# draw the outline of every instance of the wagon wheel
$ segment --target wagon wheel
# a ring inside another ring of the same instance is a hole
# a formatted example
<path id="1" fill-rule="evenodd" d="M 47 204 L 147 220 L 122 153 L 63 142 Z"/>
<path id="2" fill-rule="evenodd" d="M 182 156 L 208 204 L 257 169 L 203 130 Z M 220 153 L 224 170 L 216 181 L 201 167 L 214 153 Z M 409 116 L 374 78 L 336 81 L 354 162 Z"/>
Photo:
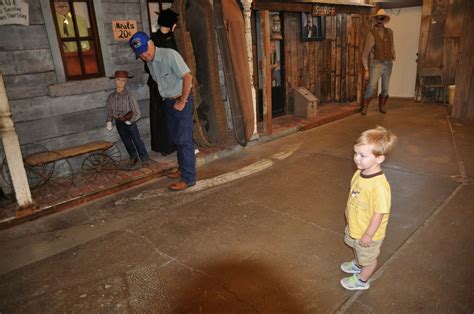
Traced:
<path id="1" fill-rule="evenodd" d="M 60 200 L 67 195 L 73 183 L 73 179 L 74 175 L 72 167 L 68 160 L 63 156 L 57 152 L 53 151 L 47 152 L 47 159 L 54 161 L 35 166 L 29 166 L 27 169 L 27 173 L 28 177 L 35 177 L 40 178 L 40 183 L 32 189 L 32 197 L 38 202 L 51 204 L 52 203 Z"/>
<path id="2" fill-rule="evenodd" d="M 110 157 L 117 165 L 120 163 L 121 159 L 121 152 L 117 144 L 117 142 L 115 142 L 114 141 L 113 146 L 106 150 L 103 150 L 102 153 L 103 153 Z M 92 153 L 91 155 L 93 155 Z"/>
<path id="3" fill-rule="evenodd" d="M 115 178 L 117 174 L 117 167 L 118 163 L 110 155 L 103 153 L 93 153 L 84 160 L 82 164 L 82 174 L 85 179 L 90 183 L 94 183 L 98 181 L 100 183 L 109 181 Z"/>
<path id="4" fill-rule="evenodd" d="M 27 157 L 36 154 L 41 153 L 48 152 L 47 148 L 41 145 L 37 144 L 26 144 L 21 146 L 21 150 L 23 161 Z M 24 161 L 24 165 L 30 188 L 31 190 L 35 187 L 44 183 L 43 176 L 38 176 L 38 171 L 31 171 L 31 167 Z M 11 177 L 10 172 L 6 158 L 4 158 L 2 165 L 2 175 L 3 179 L 7 185 L 11 188 L 13 188 L 13 185 Z"/>

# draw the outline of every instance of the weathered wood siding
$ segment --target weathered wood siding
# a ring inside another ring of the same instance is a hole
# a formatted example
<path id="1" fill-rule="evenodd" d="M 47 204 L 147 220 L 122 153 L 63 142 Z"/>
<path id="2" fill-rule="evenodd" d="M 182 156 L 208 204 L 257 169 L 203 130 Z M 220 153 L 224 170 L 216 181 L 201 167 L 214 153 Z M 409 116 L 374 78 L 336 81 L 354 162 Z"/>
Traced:
<path id="1" fill-rule="evenodd" d="M 460 51 L 461 51 L 455 79 L 456 90 L 452 115 L 453 117 L 458 119 L 474 121 L 474 36 L 470 33 L 474 28 L 474 1 L 469 1 L 465 11 L 465 16 L 470 17 L 464 21 L 464 30 L 466 30 L 466 34 L 461 38 Z"/>
<path id="2" fill-rule="evenodd" d="M 57 149 L 72 145 L 80 144 L 95 140 L 119 140 L 117 131 L 109 132 L 105 130 L 105 103 L 107 95 L 114 90 L 113 80 L 104 78 L 78 82 L 58 83 L 43 15 L 39 0 L 26 0 L 29 4 L 30 26 L 8 25 L 0 26 L 0 70 L 3 74 L 6 89 L 20 143 L 39 143 L 50 149 Z M 115 19 L 137 19 L 138 29 L 142 30 L 140 6 L 139 0 L 103 0 L 102 5 L 103 17 L 97 17 L 98 21 L 103 21 L 106 34 L 105 38 L 100 38 L 100 45 L 106 45 L 112 67 L 111 72 L 121 68 L 127 70 L 136 77 L 129 80 L 128 88 L 139 100 L 143 118 L 138 124 L 145 143 L 149 145 L 148 90 L 142 62 L 136 60 L 127 43 L 114 41 L 110 22 Z M 0 154 L 3 160 L 3 147 Z"/>
<path id="3" fill-rule="evenodd" d="M 357 14 L 341 13 L 334 16 L 323 17 L 326 21 L 326 38 L 321 41 L 301 41 L 301 13 L 284 12 L 285 65 L 286 87 L 286 98 L 289 113 L 293 112 L 293 89 L 300 86 L 304 86 L 320 99 L 320 103 L 329 102 L 343 102 L 360 101 L 363 86 L 361 57 L 369 21 L 368 14 Z"/>
<path id="4" fill-rule="evenodd" d="M 455 103 L 453 109 L 453 116 L 460 119 L 474 120 L 474 104 L 472 100 L 474 92 L 472 57 L 474 54 L 472 29 L 473 9 L 473 2 L 469 0 L 424 0 L 420 33 L 419 56 L 419 68 L 424 67 L 433 66 L 441 68 L 443 72 L 446 84 L 451 85 L 456 85 Z"/>
<path id="5" fill-rule="evenodd" d="M 423 4 L 418 57 L 419 65 L 427 67 L 432 66 L 442 68 L 446 83 L 450 85 L 454 84 L 456 73 L 456 68 L 459 62 L 460 54 L 460 44 L 463 34 L 467 31 L 466 35 L 472 36 L 471 31 L 467 29 L 463 26 L 466 17 L 473 18 L 467 14 L 466 8 L 468 4 L 469 0 L 424 0 Z"/>

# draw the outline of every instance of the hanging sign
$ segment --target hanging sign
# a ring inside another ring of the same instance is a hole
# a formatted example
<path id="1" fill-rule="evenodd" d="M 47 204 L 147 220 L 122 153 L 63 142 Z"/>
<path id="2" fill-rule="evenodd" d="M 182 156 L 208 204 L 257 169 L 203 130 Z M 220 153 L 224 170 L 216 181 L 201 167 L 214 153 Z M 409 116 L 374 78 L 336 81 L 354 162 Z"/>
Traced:
<path id="1" fill-rule="evenodd" d="M 29 26 L 29 17 L 28 4 L 22 0 L 0 0 L 0 25 L 16 24 Z"/>
<path id="2" fill-rule="evenodd" d="M 112 21 L 112 28 L 115 41 L 128 41 L 132 35 L 136 33 L 137 31 L 137 24 L 135 20 L 114 20 L 116 21 Z"/>
<path id="3" fill-rule="evenodd" d="M 313 5 L 312 10 L 312 15 L 315 16 L 332 16 L 336 15 L 336 8 L 332 6 Z"/>

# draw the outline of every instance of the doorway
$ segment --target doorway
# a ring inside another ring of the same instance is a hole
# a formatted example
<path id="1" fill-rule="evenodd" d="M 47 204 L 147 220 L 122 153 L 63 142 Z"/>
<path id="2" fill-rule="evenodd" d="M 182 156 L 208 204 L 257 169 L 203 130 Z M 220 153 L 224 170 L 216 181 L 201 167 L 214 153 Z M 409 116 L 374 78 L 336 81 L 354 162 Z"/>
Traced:
<path id="1" fill-rule="evenodd" d="M 419 44 L 420 28 L 422 12 L 422 6 L 397 9 L 389 9 L 385 11 L 391 16 L 390 21 L 387 26 L 393 30 L 394 36 L 394 43 L 396 54 L 396 59 L 393 68 L 390 83 L 390 96 L 397 97 L 404 97 L 411 98 L 415 96 L 415 91 L 417 67 L 417 56 Z"/>
<path id="2" fill-rule="evenodd" d="M 271 90 L 272 104 L 272 117 L 282 116 L 285 112 L 285 104 L 284 63 L 283 29 L 281 13 L 271 11 L 269 16 L 271 32 L 270 43 L 271 50 L 270 55 L 271 77 L 271 82 L 272 86 Z M 256 13 L 255 18 L 256 43 L 257 49 L 258 87 L 257 91 L 258 95 L 257 117 L 258 121 L 263 121 L 263 85 L 261 67 L 260 68 L 262 57 L 263 43 L 261 33 L 261 25 L 260 14 Z"/>

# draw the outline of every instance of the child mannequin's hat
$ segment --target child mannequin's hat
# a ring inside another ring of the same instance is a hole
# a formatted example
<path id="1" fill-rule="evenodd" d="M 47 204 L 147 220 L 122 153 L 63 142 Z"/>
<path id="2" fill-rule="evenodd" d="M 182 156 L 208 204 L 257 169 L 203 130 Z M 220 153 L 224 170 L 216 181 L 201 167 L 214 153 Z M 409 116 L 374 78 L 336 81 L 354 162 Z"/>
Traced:
<path id="1" fill-rule="evenodd" d="M 129 75 L 127 71 L 121 70 L 117 70 L 119 71 L 115 71 L 114 76 L 110 77 L 110 79 L 123 78 L 133 78 L 133 75 Z"/>

